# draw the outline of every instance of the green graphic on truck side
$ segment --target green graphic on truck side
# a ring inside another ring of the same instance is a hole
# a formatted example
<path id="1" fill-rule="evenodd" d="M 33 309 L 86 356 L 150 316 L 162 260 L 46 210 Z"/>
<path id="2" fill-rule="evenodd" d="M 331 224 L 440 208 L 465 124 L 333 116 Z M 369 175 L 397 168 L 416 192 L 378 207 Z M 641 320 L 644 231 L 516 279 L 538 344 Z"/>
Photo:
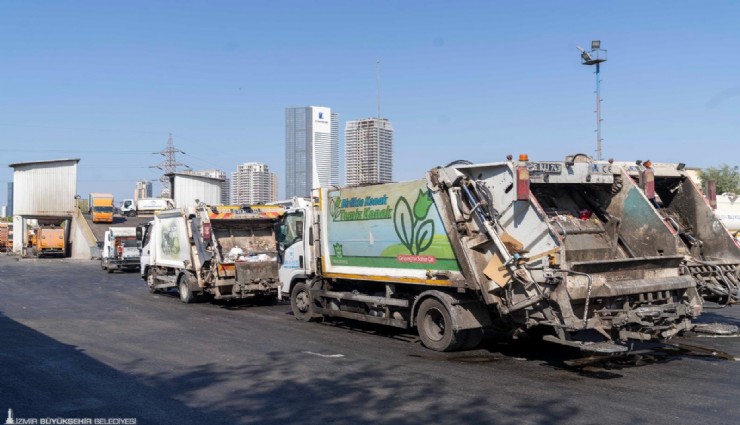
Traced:
<path id="1" fill-rule="evenodd" d="M 393 216 L 394 228 L 399 239 L 410 254 L 419 254 L 427 250 L 432 245 L 434 230 L 434 222 L 430 219 L 426 219 L 432 202 L 428 195 L 423 193 L 420 188 L 414 205 L 413 214 L 409 204 L 405 197 L 401 196 L 396 203 Z"/>
<path id="2" fill-rule="evenodd" d="M 328 230 L 331 264 L 336 266 L 459 271 L 459 267 L 443 225 L 426 184 L 422 179 L 413 182 L 388 184 L 367 187 L 349 188 L 330 192 L 327 204 L 329 222 Z"/>

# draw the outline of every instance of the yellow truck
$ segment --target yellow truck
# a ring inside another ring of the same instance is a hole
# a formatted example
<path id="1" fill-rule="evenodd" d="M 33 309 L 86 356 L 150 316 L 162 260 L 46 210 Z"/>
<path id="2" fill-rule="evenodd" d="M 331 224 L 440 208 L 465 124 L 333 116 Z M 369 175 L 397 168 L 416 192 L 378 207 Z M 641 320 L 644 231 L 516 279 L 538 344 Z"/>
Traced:
<path id="1" fill-rule="evenodd" d="M 108 193 L 90 193 L 88 206 L 89 204 L 91 218 L 93 223 L 113 223 L 114 205 L 114 198 L 112 194 Z"/>
<path id="2" fill-rule="evenodd" d="M 63 257 L 65 252 L 65 229 L 58 226 L 42 226 L 35 229 L 33 241 L 34 254 L 39 257 L 46 256 L 56 256 Z"/>

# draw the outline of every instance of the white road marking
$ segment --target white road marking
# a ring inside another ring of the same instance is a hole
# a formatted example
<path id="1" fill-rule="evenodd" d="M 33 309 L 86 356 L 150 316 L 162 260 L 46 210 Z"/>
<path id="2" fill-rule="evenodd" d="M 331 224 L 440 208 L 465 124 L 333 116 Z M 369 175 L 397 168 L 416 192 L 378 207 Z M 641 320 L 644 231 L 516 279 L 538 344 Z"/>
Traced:
<path id="1" fill-rule="evenodd" d="M 342 354 L 326 354 L 316 353 L 308 351 L 303 351 L 303 353 L 320 357 L 327 358 L 341 358 L 345 356 Z"/>

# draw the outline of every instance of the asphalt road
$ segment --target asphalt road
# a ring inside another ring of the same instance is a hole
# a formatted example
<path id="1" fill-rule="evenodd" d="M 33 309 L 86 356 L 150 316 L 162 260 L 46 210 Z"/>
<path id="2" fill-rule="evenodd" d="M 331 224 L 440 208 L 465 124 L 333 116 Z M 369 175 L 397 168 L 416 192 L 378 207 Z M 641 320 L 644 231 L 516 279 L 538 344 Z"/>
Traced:
<path id="1" fill-rule="evenodd" d="M 138 424 L 315 424 L 338 423 L 451 424 L 470 423 L 511 424 L 735 424 L 740 422 L 740 362 L 663 352 L 577 367 L 570 365 L 579 353 L 544 343 L 510 343 L 487 337 L 481 349 L 460 353 L 436 353 L 423 348 L 414 334 L 350 322 L 302 323 L 293 319 L 288 305 L 259 306 L 223 303 L 182 305 L 175 295 L 150 295 L 137 274 L 103 273 L 97 262 L 50 259 L 22 259 L 0 255 L 0 422 L 11 407 L 19 418 L 136 418 Z M 677 341 L 705 346 L 740 357 L 740 338 L 710 338 L 688 337 Z M 702 320 L 740 324 L 740 307 L 711 311 Z"/>
<path id="2" fill-rule="evenodd" d="M 99 242 L 103 241 L 105 233 L 110 227 L 137 227 L 138 225 L 146 223 L 152 220 L 152 216 L 134 217 L 127 217 L 114 214 L 113 223 L 93 223 L 89 214 L 83 214 L 83 216 L 87 222 L 97 241 Z"/>

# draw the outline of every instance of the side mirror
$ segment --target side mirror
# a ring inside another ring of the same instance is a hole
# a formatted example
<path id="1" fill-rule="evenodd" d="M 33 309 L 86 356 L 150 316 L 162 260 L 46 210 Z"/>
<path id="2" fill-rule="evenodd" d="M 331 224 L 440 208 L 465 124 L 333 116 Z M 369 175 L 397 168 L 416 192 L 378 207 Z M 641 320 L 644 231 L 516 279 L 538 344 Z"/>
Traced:
<path id="1" fill-rule="evenodd" d="M 137 226 L 136 229 L 136 237 L 139 242 L 140 243 L 141 243 L 143 234 L 143 230 L 141 226 Z"/>

